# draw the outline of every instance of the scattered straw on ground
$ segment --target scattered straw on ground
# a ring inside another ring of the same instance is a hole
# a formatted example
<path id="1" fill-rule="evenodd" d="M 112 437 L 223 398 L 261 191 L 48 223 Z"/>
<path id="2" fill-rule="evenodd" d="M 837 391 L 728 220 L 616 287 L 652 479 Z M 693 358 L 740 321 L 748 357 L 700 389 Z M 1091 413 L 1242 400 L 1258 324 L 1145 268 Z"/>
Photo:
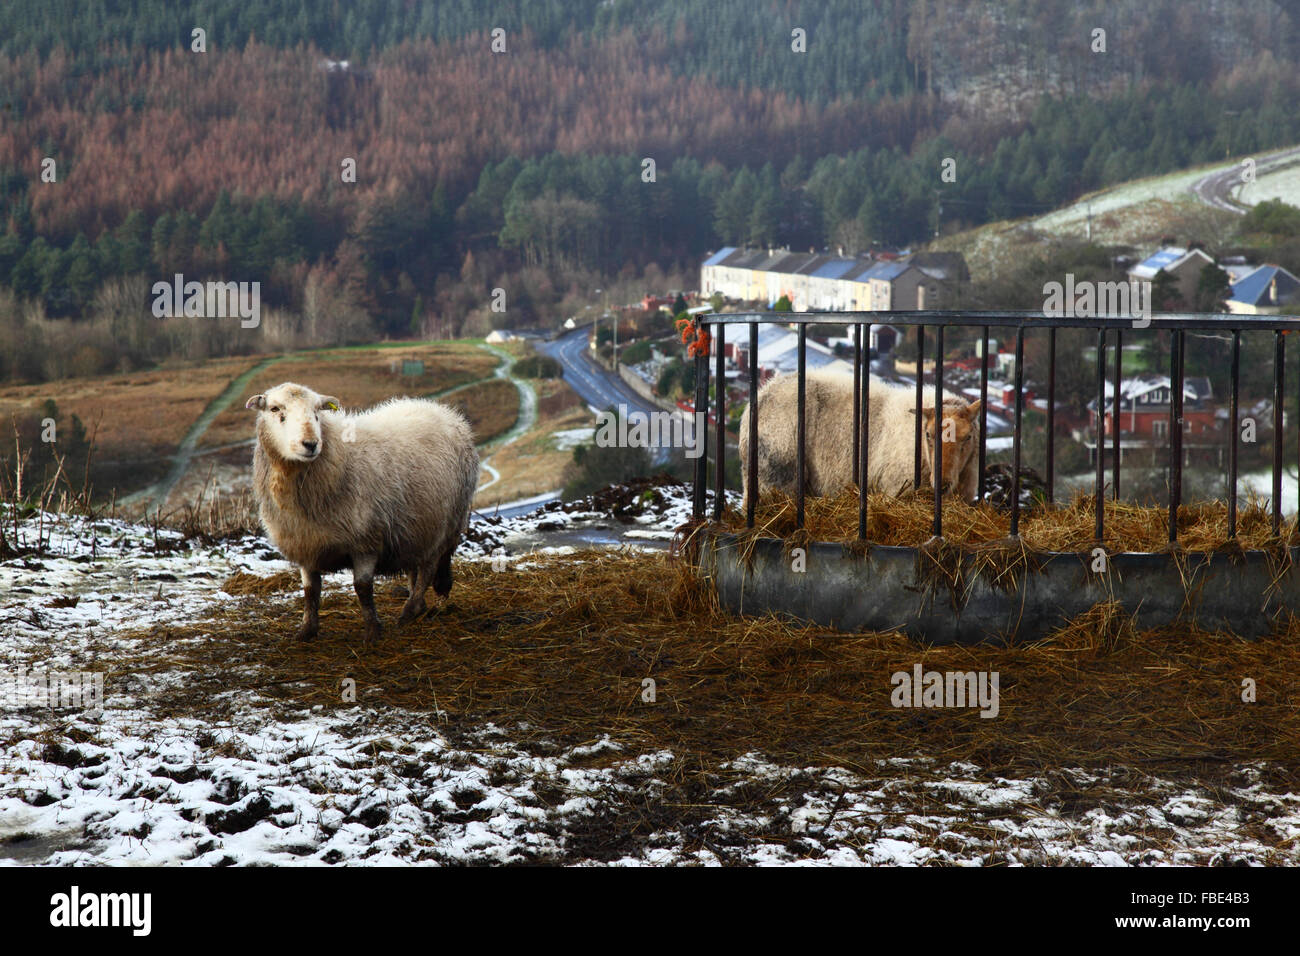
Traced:
<path id="1" fill-rule="evenodd" d="M 1033 646 L 920 648 L 898 634 L 846 634 L 769 617 L 741 618 L 721 612 L 679 557 L 594 552 L 582 559 L 544 559 L 526 568 L 494 572 L 488 564 L 459 565 L 451 601 L 401 632 L 391 625 L 403 600 L 398 582 L 385 582 L 376 596 L 386 635 L 375 647 L 363 647 L 361 619 L 350 589 L 328 592 L 321 610 L 322 637 L 306 645 L 289 639 L 302 613 L 299 594 L 273 594 L 286 582 L 236 583 L 246 600 L 219 606 L 208 619 L 136 633 L 138 652 L 119 664 L 125 673 L 171 669 L 184 675 L 180 689 L 151 698 L 165 712 L 218 721 L 251 701 L 277 709 L 383 707 L 441 714 L 445 734 L 493 721 L 538 750 L 610 736 L 635 752 L 663 748 L 708 765 L 755 751 L 787 765 L 867 768 L 874 759 L 910 756 L 967 761 L 994 773 L 1035 772 L 1052 767 L 1160 767 L 1203 775 L 1230 773 L 1239 762 L 1265 762 L 1282 785 L 1300 784 L 1300 621 L 1284 633 L 1254 642 L 1182 628 L 1136 633 L 1120 608 L 1102 605 L 1047 640 Z M 996 718 L 980 718 L 977 709 L 903 708 L 891 706 L 892 675 L 920 663 L 925 671 L 997 671 L 1001 704 Z M 1256 681 L 1258 701 L 1242 702 L 1242 681 Z M 356 704 L 341 699 L 344 679 L 356 681 Z M 654 682 L 654 702 L 643 700 L 647 678 Z"/>

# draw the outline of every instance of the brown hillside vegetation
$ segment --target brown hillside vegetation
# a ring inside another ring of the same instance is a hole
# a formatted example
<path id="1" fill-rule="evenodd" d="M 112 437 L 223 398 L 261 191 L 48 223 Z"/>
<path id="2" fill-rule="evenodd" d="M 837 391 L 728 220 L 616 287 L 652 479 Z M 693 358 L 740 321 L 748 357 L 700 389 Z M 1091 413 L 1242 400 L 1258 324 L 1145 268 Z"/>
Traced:
<path id="1" fill-rule="evenodd" d="M 89 432 L 98 427 L 95 438 L 96 459 L 104 463 L 166 456 L 172 454 L 192 424 L 235 378 L 258 362 L 256 357 L 211 360 L 202 364 L 117 375 L 69 379 L 54 383 L 0 388 L 0 421 L 7 426 L 11 416 L 38 415 L 45 400 L 54 399 L 61 418 L 77 414 Z"/>
<path id="2" fill-rule="evenodd" d="M 462 412 L 470 422 L 474 433 L 475 441 L 481 444 L 508 432 L 519 418 L 519 394 L 513 383 L 500 379 L 491 379 L 472 384 L 443 398 L 444 403 Z"/>
<path id="3" fill-rule="evenodd" d="M 59 162 L 59 182 L 31 191 L 35 228 L 49 236 L 97 235 L 139 208 L 151 218 L 164 212 L 206 212 L 221 191 L 306 200 L 354 211 L 369 198 L 404 191 L 429 194 L 439 183 L 454 189 L 471 186 L 485 160 L 545 153 L 623 153 L 659 157 L 661 164 L 683 153 L 739 164 L 773 141 L 816 142 L 820 151 L 844 151 L 864 144 L 907 145 L 911 108 L 895 102 L 834 104 L 820 109 L 779 93 L 730 90 L 647 63 L 630 35 L 597 42 L 577 38 L 561 50 L 539 50 L 521 36 L 507 55 L 491 56 L 486 38 L 477 36 L 450 44 L 412 42 L 382 52 L 375 63 L 351 85 L 342 118 L 330 103 L 323 55 L 314 49 L 280 50 L 253 42 L 241 50 L 214 49 L 200 56 L 178 48 L 134 63 L 128 56 L 99 72 L 74 75 L 67 57 L 57 52 L 42 63 L 33 55 L 0 60 L 0 85 L 31 106 L 24 115 L 0 129 L 0 167 L 17 166 L 36 179 L 45 150 Z M 358 182 L 354 187 L 340 183 L 340 162 L 347 156 L 357 158 Z"/>

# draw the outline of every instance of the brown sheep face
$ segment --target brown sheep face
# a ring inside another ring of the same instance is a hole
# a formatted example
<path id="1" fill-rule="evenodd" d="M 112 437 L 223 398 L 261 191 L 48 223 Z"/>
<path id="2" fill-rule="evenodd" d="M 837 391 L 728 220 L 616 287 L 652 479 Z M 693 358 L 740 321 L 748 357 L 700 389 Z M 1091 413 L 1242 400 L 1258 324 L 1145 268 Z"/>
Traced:
<path id="1" fill-rule="evenodd" d="M 940 484 L 940 495 L 949 494 L 958 489 L 961 475 L 978 450 L 978 418 L 982 404 L 981 400 L 969 404 L 945 403 L 942 418 L 939 425 L 942 444 L 942 480 Z M 922 408 L 924 426 L 922 449 L 923 461 L 932 474 L 936 423 L 935 408 Z"/>
<path id="2" fill-rule="evenodd" d="M 258 435 L 280 459 L 307 464 L 319 457 L 324 449 L 320 418 L 321 412 L 327 410 L 339 410 L 339 400 L 331 396 L 323 396 L 306 387 L 290 383 L 284 383 L 248 400 L 245 407 L 259 411 Z"/>

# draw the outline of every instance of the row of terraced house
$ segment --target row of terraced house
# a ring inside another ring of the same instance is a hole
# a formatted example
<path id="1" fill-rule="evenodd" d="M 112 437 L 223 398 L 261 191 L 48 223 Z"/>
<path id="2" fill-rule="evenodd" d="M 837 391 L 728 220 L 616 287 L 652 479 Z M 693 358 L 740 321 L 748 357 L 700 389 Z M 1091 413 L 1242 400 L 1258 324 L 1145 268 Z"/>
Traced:
<path id="1" fill-rule="evenodd" d="M 924 252 L 911 255 L 880 254 L 875 256 L 850 257 L 813 252 L 803 253 L 780 249 L 754 249 L 726 247 L 706 258 L 701 271 L 701 294 L 706 298 L 718 293 L 733 301 L 766 303 L 771 308 L 785 295 L 795 311 L 874 311 L 934 309 L 954 302 L 958 285 L 969 280 L 969 271 L 960 253 Z"/>

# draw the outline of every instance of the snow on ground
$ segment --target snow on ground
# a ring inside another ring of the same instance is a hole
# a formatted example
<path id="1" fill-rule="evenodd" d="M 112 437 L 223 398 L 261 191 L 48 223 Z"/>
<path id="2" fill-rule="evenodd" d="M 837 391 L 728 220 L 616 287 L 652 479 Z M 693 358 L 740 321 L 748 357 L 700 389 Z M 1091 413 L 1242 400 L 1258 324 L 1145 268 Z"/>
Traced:
<path id="1" fill-rule="evenodd" d="M 1055 780 L 991 778 L 969 765 L 936 767 L 923 760 L 883 761 L 869 773 L 781 766 L 753 754 L 724 765 L 690 796 L 696 812 L 634 833 L 634 823 L 656 804 L 680 802 L 672 787 L 678 764 L 671 752 L 625 753 L 608 739 L 542 756 L 512 746 L 510 728 L 487 725 L 461 743 L 449 743 L 432 717 L 366 710 L 341 718 L 304 713 L 297 721 L 261 720 L 255 710 L 223 726 L 151 718 L 129 706 L 106 708 L 100 721 L 53 719 L 20 712 L 0 719 L 0 733 L 19 727 L 32 736 L 5 750 L 5 786 L 0 793 L 0 864 L 338 864 L 567 862 L 634 865 L 723 863 L 833 865 L 1205 864 L 1298 862 L 1294 851 L 1283 858 L 1256 837 L 1261 816 L 1283 841 L 1300 838 L 1300 796 L 1268 793 L 1257 781 L 1232 789 L 1229 802 L 1172 781 L 1152 779 L 1135 791 L 1105 789 L 1095 801 L 1074 805 L 1049 799 Z M 1107 775 L 1070 772 L 1071 786 L 1106 785 Z"/>
<path id="2" fill-rule="evenodd" d="M 691 491 L 689 486 L 638 481 L 573 503 L 553 500 L 526 514 L 501 518 L 486 510 L 477 512 L 469 536 L 458 555 L 472 559 L 498 559 L 504 555 L 512 558 L 536 548 L 546 539 L 552 543 L 585 546 L 623 545 L 634 548 L 643 547 L 647 541 L 670 542 L 677 528 L 688 520 L 692 513 Z M 728 500 L 735 508 L 741 505 L 741 495 L 728 491 Z M 707 507 L 712 508 L 713 493 L 707 493 Z"/>
<path id="3" fill-rule="evenodd" d="M 1119 212 L 1144 203 L 1161 200 L 1171 202 L 1188 199 L 1190 187 L 1213 170 L 1209 166 L 1189 171 L 1181 171 L 1122 184 L 1102 191 L 1032 220 L 1033 227 L 1039 231 L 1056 235 L 1083 235 L 1090 210 L 1094 220 L 1111 213 Z"/>
<path id="4" fill-rule="evenodd" d="M 1107 188 L 1032 220 L 1033 229 L 1058 236 L 1068 235 L 1083 236 L 1090 213 L 1095 225 L 1111 213 L 1124 213 L 1148 203 L 1194 202 L 1193 186 L 1214 175 L 1235 173 L 1242 169 L 1242 157 L 1229 161 L 1132 181 Z M 1297 201 L 1300 179 L 1297 175 L 1292 148 L 1259 153 L 1251 158 L 1257 165 L 1256 181 L 1252 184 L 1241 184 L 1230 190 L 1239 203 L 1249 206 L 1276 196 L 1290 202 Z"/>
<path id="5" fill-rule="evenodd" d="M 1239 500 L 1245 500 L 1252 495 L 1261 499 L 1270 499 L 1272 492 L 1272 470 L 1271 468 L 1239 474 L 1238 492 Z M 1293 471 L 1288 472 L 1284 465 L 1281 499 L 1283 516 L 1289 516 L 1295 513 L 1297 498 L 1297 483 Z"/>
<path id="6" fill-rule="evenodd" d="M 557 450 L 566 451 L 571 450 L 580 445 L 591 444 L 594 440 L 595 428 L 576 428 L 574 429 L 556 431 L 551 434 L 551 438 Z"/>
<path id="7" fill-rule="evenodd" d="M 1245 205 L 1253 205 L 1272 199 L 1279 199 L 1291 205 L 1300 206 L 1300 164 L 1284 166 L 1273 170 L 1260 172 L 1255 182 L 1242 184 L 1235 192 L 1236 198 Z"/>
<path id="8" fill-rule="evenodd" d="M 45 543 L 39 554 L 25 554 L 0 563 L 0 658 L 14 650 L 14 641 L 39 641 L 60 667 L 71 652 L 49 641 L 50 635 L 103 634 L 129 626 L 160 624 L 188 615 L 214 601 L 232 600 L 217 589 L 221 581 L 237 572 L 265 576 L 294 569 L 263 538 L 251 537 L 198 549 L 178 532 L 129 524 L 118 520 L 95 520 L 74 516 L 38 514 L 20 523 L 17 537 L 20 548 Z M 7 530 L 12 531 L 11 519 L 6 518 Z"/>
<path id="9" fill-rule="evenodd" d="M 1239 767 L 1231 785 L 1207 788 L 1118 768 L 1095 773 L 1065 768 L 1009 780 L 967 764 L 944 766 L 923 758 L 902 758 L 855 769 L 786 766 L 754 753 L 704 772 L 684 772 L 682 756 L 660 750 L 633 752 L 605 738 L 575 748 L 547 744 L 530 728 L 364 706 L 271 714 L 260 699 L 240 699 L 230 717 L 215 723 L 149 709 L 149 694 L 182 684 L 185 674 L 160 670 L 142 676 L 120 673 L 131 643 L 115 637 L 127 629 L 199 617 L 212 605 L 239 600 L 218 589 L 236 571 L 263 577 L 292 569 L 257 536 L 205 546 L 174 533 L 119 522 L 36 514 L 17 524 L 1 513 L 10 542 L 45 542 L 42 552 L 0 560 L 0 675 L 11 692 L 15 675 L 71 671 L 106 673 L 103 698 L 79 709 L 0 695 L 0 864 L 362 864 L 550 861 L 583 864 L 901 865 L 1262 863 L 1300 862 L 1300 795 L 1270 791 L 1262 769 Z M 483 560 L 512 540 L 599 521 L 649 535 L 667 535 L 690 511 L 685 488 L 646 488 L 607 507 L 598 498 L 575 506 L 550 505 L 529 516 L 492 523 L 465 550 Z"/>

